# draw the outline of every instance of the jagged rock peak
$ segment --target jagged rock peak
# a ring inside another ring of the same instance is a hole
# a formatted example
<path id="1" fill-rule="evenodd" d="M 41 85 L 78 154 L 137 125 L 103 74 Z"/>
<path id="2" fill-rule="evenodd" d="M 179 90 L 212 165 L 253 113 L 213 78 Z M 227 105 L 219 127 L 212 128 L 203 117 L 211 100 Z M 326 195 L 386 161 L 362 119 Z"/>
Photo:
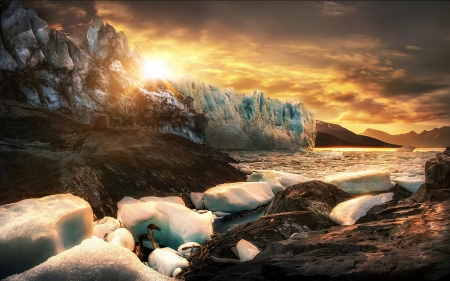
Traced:
<path id="1" fill-rule="evenodd" d="M 96 31 L 99 31 L 101 27 L 104 27 L 105 25 L 101 17 L 97 15 L 94 15 L 92 25 L 91 23 L 92 28 Z"/>

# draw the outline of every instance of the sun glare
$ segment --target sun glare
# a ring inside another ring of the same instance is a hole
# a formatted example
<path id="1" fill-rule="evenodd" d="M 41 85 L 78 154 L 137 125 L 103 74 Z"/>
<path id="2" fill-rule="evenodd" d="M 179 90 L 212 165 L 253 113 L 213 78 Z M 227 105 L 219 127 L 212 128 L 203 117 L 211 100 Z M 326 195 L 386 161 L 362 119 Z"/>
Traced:
<path id="1" fill-rule="evenodd" d="M 152 60 L 147 60 L 144 67 L 143 68 L 143 72 L 145 76 L 145 77 L 152 78 L 160 78 L 160 79 L 168 77 L 170 73 L 168 69 L 165 64 L 165 60 L 154 59 Z"/>

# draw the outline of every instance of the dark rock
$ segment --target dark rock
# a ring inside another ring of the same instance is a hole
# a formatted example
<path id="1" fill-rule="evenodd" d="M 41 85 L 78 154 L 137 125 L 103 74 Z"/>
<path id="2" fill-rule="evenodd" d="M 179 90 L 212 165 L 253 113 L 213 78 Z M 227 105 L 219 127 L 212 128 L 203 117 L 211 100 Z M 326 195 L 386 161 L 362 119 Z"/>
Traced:
<path id="1" fill-rule="evenodd" d="M 101 130 L 108 129 L 109 127 L 109 119 L 108 115 L 104 114 L 94 114 L 91 116 L 90 127 L 93 130 Z"/>
<path id="2" fill-rule="evenodd" d="M 228 164 L 236 161 L 227 155 L 209 147 L 195 143 L 176 135 L 165 135 L 143 126 L 138 126 L 96 131 L 62 113 L 18 103 L 8 103 L 3 100 L 0 104 L 0 194 L 0 205 L 16 202 L 22 199 L 40 197 L 58 193 L 71 193 L 84 199 L 90 203 L 97 218 L 102 218 L 107 215 L 115 218 L 117 209 L 116 203 L 126 196 L 137 198 L 145 196 L 165 196 L 176 195 L 188 200 L 191 191 L 202 192 L 215 185 L 228 182 L 245 181 L 245 175 Z"/>
<path id="3" fill-rule="evenodd" d="M 344 201 L 349 200 L 351 196 L 346 192 L 331 184 L 320 181 L 311 181 L 309 182 L 301 183 L 287 188 L 276 195 L 267 209 L 266 214 L 272 214 L 296 211 L 311 211 L 323 216 L 328 217 L 334 207 L 338 204 Z"/>
<path id="4" fill-rule="evenodd" d="M 399 202 L 392 200 L 380 205 L 374 206 L 368 210 L 366 214 L 358 219 L 355 223 L 358 224 L 373 221 L 379 221 L 385 219 L 393 219 L 405 217 L 408 217 L 412 215 L 416 215 L 422 213 L 424 209 L 424 205 L 420 203 L 416 203 L 409 200 L 404 200 Z"/>
<path id="5" fill-rule="evenodd" d="M 394 187 L 393 187 L 386 191 L 384 192 L 391 192 L 394 194 L 392 200 L 398 201 L 399 200 L 405 199 L 410 197 L 413 193 L 412 193 L 403 187 L 397 184 L 395 184 Z"/>
<path id="6" fill-rule="evenodd" d="M 430 159 L 426 162 L 425 167 L 425 183 L 421 185 L 415 193 L 411 197 L 411 199 L 417 202 L 426 202 L 428 199 L 430 194 L 433 190 L 442 189 L 450 189 L 450 147 L 447 147 L 445 151 L 436 155 L 436 157 Z"/>
<path id="7" fill-rule="evenodd" d="M 26 15 L 26 11 L 23 9 L 21 1 L 12 1 L 8 8 L 3 12 L 1 14 L 1 25 L 5 47 L 12 56 L 17 64 L 20 70 L 24 70 L 26 68 L 34 68 L 39 64 L 44 62 L 45 58 L 34 35 L 29 21 Z"/>

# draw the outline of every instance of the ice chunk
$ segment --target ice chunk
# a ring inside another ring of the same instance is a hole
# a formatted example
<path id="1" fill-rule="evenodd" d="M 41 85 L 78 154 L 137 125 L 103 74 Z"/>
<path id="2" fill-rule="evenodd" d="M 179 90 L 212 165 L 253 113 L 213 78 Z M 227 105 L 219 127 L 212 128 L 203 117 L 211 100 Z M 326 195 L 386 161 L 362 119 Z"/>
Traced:
<path id="1" fill-rule="evenodd" d="M 372 196 L 370 195 L 365 195 L 357 198 L 342 202 L 335 207 L 330 214 L 330 218 L 337 223 L 343 225 L 351 225 L 355 223 L 359 218 L 366 214 L 367 211 L 373 206 L 382 204 L 393 199 L 393 192 Z"/>
<path id="2" fill-rule="evenodd" d="M 183 205 L 164 202 L 145 202 L 128 200 L 130 204 L 122 204 L 118 212 L 121 216 L 120 218 L 126 227 L 132 234 L 136 242 L 138 234 L 147 234 L 147 226 L 150 224 L 155 224 L 161 228 L 161 231 L 154 230 L 155 240 L 160 244 L 176 249 L 181 245 L 187 242 L 197 242 L 201 243 L 210 238 L 213 230 L 212 227 L 213 215 L 209 211 L 203 214 L 196 213 Z M 152 248 L 146 240 L 145 246 Z"/>
<path id="3" fill-rule="evenodd" d="M 143 197 L 139 199 L 140 201 L 145 202 L 166 202 L 170 203 L 179 204 L 185 206 L 185 204 L 181 197 L 175 196 L 161 197 L 149 196 L 147 197 Z"/>
<path id="4" fill-rule="evenodd" d="M 234 212 L 253 209 L 270 201 L 274 196 L 274 195 L 269 185 L 265 182 L 235 182 L 237 183 L 221 184 L 209 189 L 204 192 L 204 202 L 206 208 L 213 211 Z"/>
<path id="5" fill-rule="evenodd" d="M 0 206 L 0 223 L 2 231 L 0 233 L 0 279 L 13 274 L 22 272 L 31 268 L 45 261 L 50 257 L 69 249 L 81 243 L 85 239 L 91 237 L 93 232 L 93 212 L 90 206 L 85 200 L 70 194 L 58 194 L 35 199 L 28 199 L 6 205 Z"/>
<path id="6" fill-rule="evenodd" d="M 173 271 L 172 276 L 175 277 L 181 272 L 182 272 L 182 269 L 181 268 L 177 268 Z"/>
<path id="7" fill-rule="evenodd" d="M 13 275 L 6 279 L 11 281 L 16 280 L 115 280 L 173 280 L 144 265 L 135 254 L 124 248 L 113 245 L 93 236 L 93 238 L 84 240 L 80 245 L 76 246 L 71 249 L 52 257 L 43 263 L 21 274 Z"/>
<path id="8" fill-rule="evenodd" d="M 212 213 L 214 214 L 214 215 L 218 217 L 222 217 L 227 216 L 232 214 L 230 213 L 218 211 Z"/>
<path id="9" fill-rule="evenodd" d="M 156 210 L 164 215 L 168 218 L 168 223 L 171 230 L 171 240 L 170 246 L 176 249 L 181 245 L 187 242 L 195 242 L 202 243 L 207 240 L 210 239 L 213 232 L 213 216 L 211 212 L 208 212 L 201 214 L 194 212 L 188 208 L 177 204 L 165 203 L 161 202 L 156 205 Z"/>
<path id="10" fill-rule="evenodd" d="M 186 258 L 181 257 L 179 253 L 175 250 L 167 247 L 165 248 L 159 248 L 152 251 L 148 258 L 148 263 L 150 267 L 158 272 L 167 276 L 171 276 L 178 267 L 182 269 L 188 266 L 188 262 Z"/>
<path id="11" fill-rule="evenodd" d="M 196 209 L 204 209 L 203 197 L 203 193 L 193 192 L 191 192 L 190 195 L 191 200 Z"/>
<path id="12" fill-rule="evenodd" d="M 420 186 L 425 182 L 425 177 L 423 176 L 408 177 L 404 176 L 406 177 L 398 177 L 392 180 L 394 181 L 394 182 L 403 187 L 409 191 L 413 193 L 415 193 Z"/>
<path id="13" fill-rule="evenodd" d="M 129 231 L 125 228 L 117 228 L 117 229 L 110 233 L 107 237 L 107 241 L 111 243 L 112 244 L 118 245 L 126 248 L 130 250 L 130 251 L 134 251 L 135 246 L 135 242 L 133 236 L 130 231 Z"/>
<path id="14" fill-rule="evenodd" d="M 277 179 L 275 173 L 271 171 L 266 171 L 268 172 L 265 172 L 261 180 L 267 183 L 268 183 L 271 188 L 274 195 L 275 195 L 279 192 L 285 189 Z"/>
<path id="15" fill-rule="evenodd" d="M 95 236 L 99 238 L 104 239 L 105 235 L 108 234 L 121 227 L 120 223 L 117 219 L 107 216 L 102 219 L 94 222 L 93 232 L 93 236 Z"/>
<path id="16" fill-rule="evenodd" d="M 365 170 L 367 171 L 349 172 L 341 173 L 330 175 L 325 177 L 325 181 L 335 185 L 339 188 L 349 193 L 354 194 L 358 194 L 371 192 L 376 191 L 382 191 L 387 190 L 391 188 L 390 179 L 390 175 L 388 171 L 376 170 Z"/>
<path id="17" fill-rule="evenodd" d="M 177 250 L 180 255 L 188 260 L 190 260 L 192 254 L 197 252 L 201 249 L 199 248 L 197 248 L 201 245 L 199 243 L 193 242 L 188 242 L 178 247 L 178 250 Z M 184 250 L 183 250 L 184 248 L 188 248 Z M 197 246 L 199 246 L 198 247 L 194 247 Z"/>
<path id="18" fill-rule="evenodd" d="M 236 247 L 239 253 L 240 261 L 243 262 L 251 260 L 260 252 L 258 248 L 249 242 L 243 239 L 242 239 L 237 243 Z"/>
<path id="19" fill-rule="evenodd" d="M 263 178 L 266 173 L 270 172 L 276 175 L 275 176 L 275 177 L 284 188 L 300 183 L 306 182 L 309 181 L 314 180 L 314 179 L 306 177 L 302 175 L 272 170 L 259 170 L 261 171 L 256 171 L 251 174 L 251 175 L 247 177 L 247 182 L 255 182 L 264 181 Z"/>
<path id="20" fill-rule="evenodd" d="M 252 175 L 247 176 L 247 182 L 259 182 L 261 181 L 263 176 L 263 172 L 259 171 L 256 171 L 251 174 Z"/>

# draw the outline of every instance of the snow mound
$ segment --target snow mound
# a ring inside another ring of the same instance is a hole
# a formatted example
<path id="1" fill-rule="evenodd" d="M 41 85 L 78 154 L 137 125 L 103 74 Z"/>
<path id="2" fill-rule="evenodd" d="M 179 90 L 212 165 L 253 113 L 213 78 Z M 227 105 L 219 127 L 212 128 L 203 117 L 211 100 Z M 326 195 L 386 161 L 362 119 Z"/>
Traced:
<path id="1" fill-rule="evenodd" d="M 243 239 L 242 239 L 237 243 L 236 247 L 239 253 L 240 261 L 243 262 L 251 260 L 260 252 L 258 248 L 249 242 Z"/>
<path id="2" fill-rule="evenodd" d="M 205 206 L 208 210 L 215 211 L 229 212 L 231 213 L 246 210 L 254 209 L 270 201 L 274 196 L 271 187 L 265 182 L 235 182 L 237 183 L 222 184 L 211 188 L 204 192 L 204 202 Z"/>
<path id="3" fill-rule="evenodd" d="M 148 263 L 150 267 L 158 272 L 167 276 L 172 276 L 176 269 L 179 268 L 183 269 L 189 265 L 187 259 L 181 257 L 179 253 L 175 250 L 170 248 L 159 248 L 152 251 L 148 258 Z"/>
<path id="4" fill-rule="evenodd" d="M 339 173 L 330 175 L 325 177 L 325 181 L 332 184 L 345 191 L 351 194 L 359 194 L 372 192 L 377 191 L 384 191 L 389 189 L 392 187 L 390 182 L 390 175 L 388 171 L 378 170 L 367 170 L 365 171 L 351 172 Z"/>
<path id="5" fill-rule="evenodd" d="M 211 212 L 201 214 L 194 212 L 183 205 L 165 202 L 143 202 L 139 200 L 131 200 L 125 197 L 125 202 L 121 201 L 118 204 L 118 218 L 132 234 L 136 242 L 139 234 L 147 234 L 147 226 L 150 224 L 156 224 L 162 231 L 153 230 L 155 239 L 160 245 L 164 245 L 176 249 L 181 245 L 187 242 L 196 242 L 201 243 L 210 238 L 213 230 L 212 226 L 213 216 Z M 151 243 L 144 241 L 146 247 L 152 248 Z"/>
<path id="6" fill-rule="evenodd" d="M 112 244 L 124 247 L 130 250 L 130 251 L 134 251 L 135 246 L 135 242 L 132 234 L 125 228 L 119 228 L 111 232 L 107 237 L 107 241 L 111 243 Z"/>
<path id="7" fill-rule="evenodd" d="M 35 199 L 27 199 L 14 203 L 0 206 L 0 223 L 2 230 L 0 233 L 0 279 L 13 274 L 22 272 L 31 268 L 45 261 L 50 257 L 60 253 L 79 244 L 85 239 L 91 237 L 93 232 L 93 212 L 90 206 L 85 200 L 70 194 L 58 194 Z"/>
<path id="8" fill-rule="evenodd" d="M 66 280 L 70 281 L 87 280 L 152 280 L 156 281 L 163 280 L 174 280 L 161 274 L 146 266 L 139 260 L 135 254 L 125 248 L 112 245 L 96 237 L 85 240 L 79 245 L 62 253 L 50 258 L 43 263 L 21 274 L 13 275 L 6 279 L 10 281 L 17 280 L 26 280 L 30 281 L 47 280 Z"/>
<path id="9" fill-rule="evenodd" d="M 120 228 L 120 223 L 117 219 L 107 216 L 102 219 L 94 222 L 93 232 L 93 236 L 95 236 L 101 239 L 104 239 L 105 235 L 110 233 L 119 228 Z"/>
<path id="10" fill-rule="evenodd" d="M 351 225 L 355 223 L 358 219 L 366 214 L 368 210 L 374 206 L 382 204 L 388 201 L 392 200 L 393 196 L 392 192 L 373 196 L 369 195 L 362 196 L 357 198 L 346 201 L 339 204 L 333 209 L 329 216 L 334 221 L 339 224 L 344 225 Z"/>
<path id="11" fill-rule="evenodd" d="M 421 175 L 417 175 L 419 176 L 411 177 L 404 176 L 402 177 L 398 177 L 392 180 L 394 181 L 394 182 L 403 187 L 409 191 L 413 193 L 415 193 L 420 186 L 425 182 L 425 177 Z"/>

